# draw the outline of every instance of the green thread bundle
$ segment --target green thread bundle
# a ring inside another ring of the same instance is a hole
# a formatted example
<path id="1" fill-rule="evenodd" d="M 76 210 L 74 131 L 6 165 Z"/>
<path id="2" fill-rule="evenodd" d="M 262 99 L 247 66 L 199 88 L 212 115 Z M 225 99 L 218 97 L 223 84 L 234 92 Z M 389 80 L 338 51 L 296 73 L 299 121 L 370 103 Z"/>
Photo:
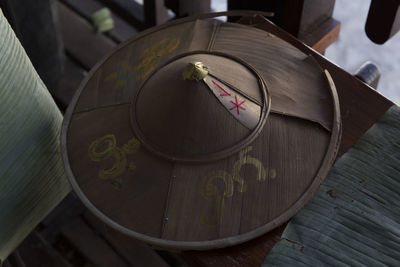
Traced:
<path id="1" fill-rule="evenodd" d="M 0 10 L 0 264 L 50 211 L 69 193 L 70 187 L 64 172 L 59 142 L 59 137 L 62 120 L 62 116 L 46 88 L 33 67 L 23 48 Z"/>
<path id="2" fill-rule="evenodd" d="M 103 8 L 99 10 L 92 14 L 92 20 L 95 27 L 98 32 L 101 33 L 109 31 L 113 29 L 114 27 L 114 21 L 112 17 L 111 11 L 107 8 Z"/>

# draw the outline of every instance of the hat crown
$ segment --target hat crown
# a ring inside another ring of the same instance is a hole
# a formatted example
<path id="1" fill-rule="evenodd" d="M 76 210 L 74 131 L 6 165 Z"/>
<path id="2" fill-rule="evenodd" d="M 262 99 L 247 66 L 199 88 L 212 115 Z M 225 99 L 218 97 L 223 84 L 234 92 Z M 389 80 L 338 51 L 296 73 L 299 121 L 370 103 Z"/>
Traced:
<path id="1" fill-rule="evenodd" d="M 143 143 L 155 151 L 170 159 L 195 160 L 214 159 L 217 154 L 219 159 L 236 152 L 247 144 L 253 132 L 262 119 L 263 97 L 267 94 L 259 82 L 259 77 L 246 66 L 232 58 L 224 55 L 198 52 L 179 56 L 158 69 L 145 81 L 138 93 L 131 115 L 133 119 L 133 127 Z M 185 79 L 190 71 L 187 67 L 199 65 L 199 61 L 207 70 L 207 74 L 195 79 Z"/>

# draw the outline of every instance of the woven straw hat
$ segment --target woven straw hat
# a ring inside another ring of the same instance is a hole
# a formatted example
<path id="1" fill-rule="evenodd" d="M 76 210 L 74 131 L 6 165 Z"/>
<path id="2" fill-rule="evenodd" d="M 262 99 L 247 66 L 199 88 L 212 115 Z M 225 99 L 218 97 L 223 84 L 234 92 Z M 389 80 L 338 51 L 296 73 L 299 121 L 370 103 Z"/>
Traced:
<path id="1" fill-rule="evenodd" d="M 325 177 L 335 157 L 340 135 L 340 118 L 336 91 L 328 73 L 323 71 L 312 57 L 304 54 L 288 43 L 267 32 L 247 26 L 205 19 L 183 19 L 148 30 L 122 44 L 94 67 L 76 94 L 65 116 L 62 139 L 66 169 L 74 189 L 88 208 L 104 221 L 121 232 L 159 247 L 179 249 L 207 249 L 240 243 L 265 233 L 289 219 L 309 200 Z"/>

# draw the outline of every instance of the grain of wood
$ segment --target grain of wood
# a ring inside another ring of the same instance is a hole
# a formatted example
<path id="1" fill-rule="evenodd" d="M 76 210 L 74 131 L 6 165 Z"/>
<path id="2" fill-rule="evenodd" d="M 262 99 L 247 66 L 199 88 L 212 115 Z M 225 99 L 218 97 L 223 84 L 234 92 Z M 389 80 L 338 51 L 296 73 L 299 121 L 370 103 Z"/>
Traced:
<path id="1" fill-rule="evenodd" d="M 65 48 L 68 54 L 81 63 L 87 69 L 91 68 L 117 44 L 109 38 L 101 34 L 97 34 L 89 23 L 66 6 L 60 2 L 58 2 L 58 11 L 60 22 L 60 26 L 64 42 Z"/>
<path id="2" fill-rule="evenodd" d="M 39 232 L 33 231 L 21 244 L 18 248 L 17 252 L 18 251 L 23 261 L 27 267 L 32 266 L 37 266 L 60 267 L 72 267 L 72 265 L 48 242 L 43 237 Z"/>
<path id="3" fill-rule="evenodd" d="M 69 221 L 77 217 L 78 217 L 86 211 L 86 208 L 73 192 L 70 192 L 57 207 L 51 211 L 47 217 L 41 222 L 40 227 L 40 234 L 45 240 L 51 244 L 57 243 L 61 229 L 64 225 L 69 223 Z"/>
<path id="4" fill-rule="evenodd" d="M 62 228 L 62 233 L 63 237 L 67 239 L 84 257 L 96 266 L 102 266 L 106 267 L 113 266 L 129 266 L 129 264 L 122 259 L 104 240 L 91 229 L 89 227 L 83 220 L 78 217 L 67 224 Z"/>
<path id="5" fill-rule="evenodd" d="M 135 1 L 115 0 L 100 0 L 103 4 L 109 7 L 115 13 L 131 25 L 140 31 L 146 29 L 145 20 L 145 11 L 143 5 Z"/>
<path id="6" fill-rule="evenodd" d="M 117 42 L 121 42 L 126 40 L 134 35 L 138 32 L 133 26 L 129 24 L 118 16 L 112 12 L 112 17 L 114 21 L 114 28 L 105 34 L 107 35 Z M 87 0 L 83 1 L 77 0 L 63 0 L 62 2 L 64 3 L 84 17 L 86 20 L 90 20 L 93 13 L 105 6 L 99 2 L 95 0 Z"/>
<path id="7" fill-rule="evenodd" d="M 299 39 L 311 47 L 316 51 L 322 54 L 326 51 L 325 50 L 339 38 L 339 34 L 341 27 L 341 23 L 333 18 L 331 18 L 319 25 L 319 27 L 310 32 L 302 33 Z"/>
<path id="8" fill-rule="evenodd" d="M 130 265 L 135 266 L 152 266 L 167 267 L 168 265 L 159 255 L 146 244 L 142 242 L 132 238 L 117 231 L 107 225 L 89 212 L 85 212 L 84 217 L 89 224 L 97 230 L 100 234 Z"/>

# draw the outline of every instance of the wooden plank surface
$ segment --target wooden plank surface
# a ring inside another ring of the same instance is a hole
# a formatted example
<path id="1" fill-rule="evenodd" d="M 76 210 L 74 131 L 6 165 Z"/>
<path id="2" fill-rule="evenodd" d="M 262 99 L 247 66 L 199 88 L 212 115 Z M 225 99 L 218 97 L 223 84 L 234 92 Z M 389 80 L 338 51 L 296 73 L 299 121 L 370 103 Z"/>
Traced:
<path id="1" fill-rule="evenodd" d="M 27 267 L 31 266 L 66 267 L 73 267 L 61 254 L 36 231 L 34 231 L 27 237 L 19 247 L 18 251 L 23 261 Z"/>
<path id="2" fill-rule="evenodd" d="M 85 212 L 86 208 L 81 201 L 80 201 L 73 191 L 67 195 L 67 196 L 41 223 L 38 230 L 43 238 L 48 242 L 52 244 L 56 243 L 61 231 L 61 228 L 72 220 L 76 218 L 81 216 L 81 214 Z"/>
<path id="3" fill-rule="evenodd" d="M 86 1 L 78 0 L 61 0 L 62 2 L 77 13 L 84 18 L 89 22 L 91 22 L 91 17 L 93 13 L 105 7 L 104 4 L 95 0 L 84 0 Z M 134 28 L 128 23 L 117 15 L 112 12 L 112 17 L 114 21 L 114 28 L 105 34 L 118 43 L 126 40 L 136 34 L 138 31 Z"/>
<path id="4" fill-rule="evenodd" d="M 132 266 L 168 266 L 164 260 L 152 249 L 147 245 L 141 242 L 131 238 L 111 228 L 88 211 L 72 191 L 48 217 L 42 222 L 38 230 L 30 235 L 29 240 L 37 240 L 39 237 L 48 247 L 42 246 L 36 247 L 36 245 L 30 241 L 25 245 L 25 240 L 23 244 L 24 250 L 19 249 L 24 260 L 39 253 L 40 258 L 32 262 L 40 261 L 45 262 L 53 261 L 55 256 L 61 258 L 63 262 L 76 266 L 83 263 L 87 264 L 97 266 L 98 262 L 93 261 L 94 256 L 94 251 L 98 251 L 113 249 L 107 252 L 112 254 L 115 260 L 115 254 L 122 259 L 123 263 Z M 82 233 L 82 237 L 77 237 L 77 233 Z M 92 249 L 82 249 L 82 247 L 88 247 Z M 45 266 L 60 266 L 59 265 L 42 265 Z M 41 265 L 31 265 L 34 266 L 43 266 Z"/>
<path id="5" fill-rule="evenodd" d="M 109 7 L 115 13 L 120 17 L 127 22 L 132 26 L 139 30 L 145 30 L 145 14 L 143 5 L 140 4 L 135 1 L 117 0 L 100 0 L 103 4 Z"/>
<path id="6" fill-rule="evenodd" d="M 145 27 L 149 27 L 157 25 L 164 23 L 169 20 L 168 11 L 164 4 L 164 0 L 144 0 L 144 11 Z"/>
<path id="7" fill-rule="evenodd" d="M 89 69 L 95 65 L 98 61 L 116 46 L 115 42 L 102 34 L 97 34 L 92 25 L 88 23 L 85 19 L 76 15 L 73 11 L 62 3 L 58 2 L 58 10 L 62 35 L 66 52 L 77 61 L 79 61 L 85 69 Z"/>
<path id="8" fill-rule="evenodd" d="M 0 266 L 7 267 L 26 267 L 25 263 L 20 254 L 18 249 L 11 254 L 3 264 L 4 265 L 1 265 L 2 263 L 0 260 Z"/>
<path id="9" fill-rule="evenodd" d="M 91 213 L 88 210 L 84 215 L 85 220 L 105 239 L 131 266 L 153 266 L 166 267 L 168 266 L 162 258 L 153 250 L 146 244 L 134 239 L 127 236 L 113 229 L 97 218 Z"/>
<path id="10" fill-rule="evenodd" d="M 102 239 L 91 229 L 88 226 L 84 221 L 79 218 L 77 218 L 62 227 L 62 235 L 75 247 L 81 252 L 83 256 L 96 266 L 102 266 L 106 267 L 113 266 L 129 266 L 129 264 L 125 261 Z"/>
<path id="11" fill-rule="evenodd" d="M 15 265 L 12 265 L 9 260 L 7 260 L 3 262 L 0 261 L 0 264 L 3 264 L 0 266 L 5 267 L 18 267 L 20 266 Z M 22 266 L 20 267 L 25 267 L 26 266 Z"/>
<path id="12" fill-rule="evenodd" d="M 301 33 L 299 39 L 311 47 L 316 51 L 323 54 L 326 49 L 339 38 L 339 34 L 341 26 L 340 22 L 332 18 L 328 19 L 328 20 L 321 24 L 316 28 L 311 31 L 305 33 Z"/>

